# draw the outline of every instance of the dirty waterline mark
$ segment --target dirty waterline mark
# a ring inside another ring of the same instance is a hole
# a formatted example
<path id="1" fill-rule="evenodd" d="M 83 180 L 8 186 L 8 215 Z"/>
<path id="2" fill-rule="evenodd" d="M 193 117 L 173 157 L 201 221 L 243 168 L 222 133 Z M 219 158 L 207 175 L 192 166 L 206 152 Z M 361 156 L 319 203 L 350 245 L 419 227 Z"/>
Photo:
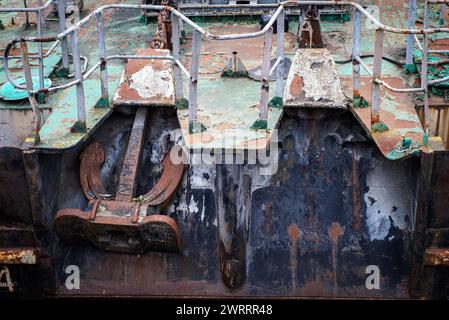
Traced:
<path id="1" fill-rule="evenodd" d="M 170 141 L 176 143 L 170 153 L 170 159 L 174 164 L 205 165 L 215 165 L 219 164 L 232 165 L 246 164 L 251 165 L 259 165 L 259 173 L 262 175 L 273 175 L 278 171 L 279 153 L 279 143 L 278 130 L 274 129 L 270 131 L 270 135 L 256 136 L 257 132 L 252 136 L 248 135 L 248 131 L 242 130 L 241 131 L 233 130 L 232 134 L 224 132 L 220 135 L 214 134 L 213 140 L 217 142 L 215 145 L 220 145 L 220 148 L 210 147 L 187 148 L 182 137 L 182 133 L 181 129 L 177 129 L 170 132 Z"/>

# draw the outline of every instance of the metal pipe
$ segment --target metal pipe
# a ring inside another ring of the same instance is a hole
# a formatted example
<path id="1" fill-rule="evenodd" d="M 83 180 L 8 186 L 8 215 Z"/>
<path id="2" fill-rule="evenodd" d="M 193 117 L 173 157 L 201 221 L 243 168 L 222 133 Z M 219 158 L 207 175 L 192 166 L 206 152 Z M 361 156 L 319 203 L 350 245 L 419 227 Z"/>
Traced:
<path id="1" fill-rule="evenodd" d="M 232 60 L 231 58 L 232 64 L 232 71 L 233 73 L 237 72 L 237 65 L 238 53 L 237 51 L 233 51 L 232 54 Z"/>
<path id="2" fill-rule="evenodd" d="M 422 92 L 425 90 L 422 88 L 398 88 L 390 86 L 389 84 L 382 80 L 378 78 L 376 78 L 375 81 L 376 82 L 390 91 L 400 93 L 411 93 Z"/>
<path id="3" fill-rule="evenodd" d="M 41 28 L 46 28 L 46 24 L 45 19 L 42 13 L 43 13 L 43 10 L 40 10 L 36 13 L 38 13 L 37 25 L 39 25 L 40 23 Z M 42 0 L 38 0 L 37 2 L 39 7 L 42 7 L 43 5 Z"/>
<path id="4" fill-rule="evenodd" d="M 270 57 L 272 43 L 272 39 L 273 29 L 271 26 L 269 30 L 266 34 L 265 32 L 264 41 L 263 55 L 261 77 L 262 77 L 261 84 L 260 105 L 259 120 L 267 121 L 268 113 L 269 86 Z"/>
<path id="5" fill-rule="evenodd" d="M 108 73 L 107 68 L 106 51 L 105 36 L 104 17 L 102 13 L 101 13 L 96 16 L 97 22 L 98 45 L 99 51 L 100 66 L 101 86 L 101 99 L 108 99 Z"/>
<path id="6" fill-rule="evenodd" d="M 277 27 L 276 44 L 277 54 L 276 52 L 278 58 L 276 62 L 280 65 L 277 67 L 275 95 L 282 98 L 284 91 L 284 35 L 285 13 L 283 10 L 279 15 L 277 19 Z M 271 71 L 270 74 L 271 76 Z"/>
<path id="7" fill-rule="evenodd" d="M 442 78 L 430 80 L 428 81 L 428 85 L 433 85 L 441 83 L 448 81 L 449 81 L 449 76 L 447 76 Z"/>
<path id="8" fill-rule="evenodd" d="M 49 56 L 55 49 L 57 46 L 61 41 L 62 40 L 57 39 L 59 40 L 56 40 L 52 46 L 50 48 L 43 56 L 45 58 Z"/>
<path id="9" fill-rule="evenodd" d="M 378 28 L 382 29 L 389 32 L 403 34 L 417 34 L 445 32 L 449 32 L 449 28 L 434 28 L 430 29 L 426 28 L 422 29 L 409 29 L 390 27 L 383 24 L 370 14 L 359 4 L 349 1 L 318 1 L 291 1 L 281 2 L 266 26 L 262 30 L 255 32 L 242 34 L 216 35 L 209 33 L 174 8 L 166 6 L 150 5 L 113 4 L 101 6 L 82 19 L 71 27 L 60 33 L 57 37 L 59 39 L 66 36 L 75 30 L 86 24 L 93 16 L 110 9 L 143 9 L 160 10 L 165 9 L 170 11 L 203 35 L 204 36 L 212 40 L 227 40 L 251 38 L 259 37 L 266 33 L 276 20 L 279 14 L 283 11 L 286 6 L 322 5 L 348 5 L 353 7 L 360 12 Z M 25 37 L 25 41 L 37 41 L 36 37 Z"/>
<path id="10" fill-rule="evenodd" d="M 300 37 L 301 33 L 302 34 L 304 22 L 305 20 L 305 14 L 306 10 L 302 9 L 299 17 L 297 33 L 297 37 Z"/>
<path id="11" fill-rule="evenodd" d="M 373 75 L 373 74 L 371 70 L 363 61 L 359 56 L 357 56 L 354 58 L 358 63 L 358 64 L 362 66 L 371 78 Z"/>
<path id="12" fill-rule="evenodd" d="M 175 64 L 179 66 L 179 67 L 186 76 L 190 79 L 191 75 L 189 72 L 180 61 L 181 60 L 174 60 Z"/>
<path id="13" fill-rule="evenodd" d="M 423 34 L 423 50 L 422 54 L 421 77 L 421 86 L 424 90 L 423 105 L 424 103 L 424 130 L 427 135 L 429 135 L 430 121 L 431 121 L 430 116 L 429 106 L 428 87 L 428 49 L 429 43 L 428 34 Z M 424 18 L 423 27 L 428 29 L 429 21 L 429 13 L 428 2 L 426 1 L 424 5 Z"/>
<path id="14" fill-rule="evenodd" d="M 38 52 L 38 56 L 39 82 L 39 88 L 42 89 L 44 88 L 44 72 L 43 49 L 43 45 L 40 41 L 39 43 L 37 43 Z M 37 33 L 38 37 L 42 37 L 42 25 L 41 23 L 43 19 L 41 10 L 40 12 L 39 10 L 36 15 L 37 19 Z"/>
<path id="15" fill-rule="evenodd" d="M 42 11 L 48 8 L 55 0 L 49 0 L 43 5 L 37 7 L 29 8 L 0 8 L 0 12 L 35 12 Z"/>
<path id="16" fill-rule="evenodd" d="M 65 8 L 65 0 L 58 0 L 57 6 L 59 23 L 59 33 L 64 32 L 67 26 L 66 23 Z M 63 68 L 68 74 L 69 70 L 69 61 L 68 44 L 67 39 L 68 38 L 64 37 L 60 39 L 61 43 L 61 47 L 62 63 Z"/>
<path id="17" fill-rule="evenodd" d="M 28 52 L 28 45 L 24 40 L 21 44 L 22 60 L 25 77 L 26 88 L 28 92 L 28 98 L 34 114 L 35 118 L 35 135 L 34 144 L 38 144 L 40 141 L 40 137 L 39 133 L 41 125 L 41 114 L 34 96 L 35 95 L 30 93 L 33 89 L 33 84 L 30 65 L 29 61 Z"/>
<path id="18" fill-rule="evenodd" d="M 423 48 L 419 40 L 417 35 L 416 34 L 412 36 L 414 36 L 414 39 L 417 44 L 420 51 L 424 50 L 423 49 Z M 413 64 L 413 60 L 412 58 L 412 62 Z"/>
<path id="19" fill-rule="evenodd" d="M 278 57 L 273 65 L 269 71 L 269 75 L 271 78 L 271 76 L 274 72 L 279 70 L 281 66 L 279 65 L 281 64 L 283 59 L 282 57 Z"/>
<path id="20" fill-rule="evenodd" d="M 431 49 L 426 52 L 430 53 L 434 53 L 441 54 L 449 53 L 449 50 L 448 50 Z M 417 44 L 420 51 L 423 51 L 423 48 L 417 36 L 418 35 L 414 35 L 415 41 Z"/>
<path id="21" fill-rule="evenodd" d="M 50 48 L 48 51 L 43 54 L 43 58 L 47 58 L 55 49 L 60 42 L 60 41 L 58 38 Z M 35 54 L 31 53 L 30 55 L 29 53 L 29 59 L 34 60 L 40 59 L 39 58 L 38 54 L 34 53 Z M 15 55 L 13 56 L 8 56 L 8 59 L 11 60 L 18 59 L 22 59 L 22 56 Z M 4 60 L 4 56 L 0 56 L 0 60 Z"/>
<path id="22" fill-rule="evenodd" d="M 174 59 L 170 56 L 147 56 L 125 55 L 113 55 L 106 57 L 107 61 L 111 60 L 126 59 L 153 59 L 170 60 Z M 75 80 L 61 85 L 52 87 L 41 90 L 34 90 L 30 93 L 50 92 L 54 92 L 61 89 L 65 89 L 70 87 L 79 83 L 79 80 Z M 90 69 L 86 71 L 85 62 L 83 68 L 83 80 L 86 80 L 94 71 L 100 67 L 101 62 L 99 61 L 94 65 Z M 81 60 L 85 58 L 84 56 L 80 56 Z"/>
<path id="23" fill-rule="evenodd" d="M 20 40 L 16 39 L 8 43 L 8 44 L 4 52 L 4 56 L 3 63 L 5 75 L 8 81 L 16 88 L 23 90 L 27 90 L 27 86 L 18 84 L 13 78 L 8 64 L 8 55 L 10 48 L 14 46 L 15 42 L 16 44 Z M 22 62 L 23 60 L 23 51 L 22 53 Z M 22 41 L 25 42 L 27 41 Z"/>
<path id="24" fill-rule="evenodd" d="M 178 17 L 172 13 L 171 15 L 172 23 L 172 45 L 173 59 L 178 62 L 180 58 L 180 52 L 181 48 L 180 43 L 180 22 Z M 182 71 L 177 63 L 175 63 L 173 72 L 174 72 L 175 97 L 178 100 L 183 98 L 183 86 Z"/>
<path id="25" fill-rule="evenodd" d="M 442 54 L 449 53 L 449 50 L 442 50 L 432 49 L 427 51 L 429 52 L 427 53 L 435 53 Z"/>
<path id="26" fill-rule="evenodd" d="M 441 4 L 446 3 L 444 4 L 449 4 L 449 0 L 427 0 L 426 2 L 434 4 Z"/>
<path id="27" fill-rule="evenodd" d="M 355 9 L 354 13 L 353 24 L 353 50 L 352 54 L 353 64 L 353 98 L 357 98 L 360 97 L 360 62 L 356 59 L 360 57 L 361 30 L 361 15 L 359 11 Z"/>
<path id="28" fill-rule="evenodd" d="M 189 85 L 189 123 L 193 124 L 192 123 L 198 120 L 197 115 L 197 89 L 198 79 L 199 65 L 200 55 L 201 37 L 201 33 L 196 30 L 193 32 L 192 47 L 192 58 L 190 74 L 191 75 Z"/>
<path id="29" fill-rule="evenodd" d="M 82 73 L 84 74 L 87 69 L 88 61 L 87 57 L 82 55 L 80 55 L 80 59 L 83 60 L 82 69 Z M 69 73 L 67 76 L 67 78 L 73 78 L 75 77 L 75 73 Z M 71 53 L 70 56 L 72 56 Z"/>
<path id="30" fill-rule="evenodd" d="M 375 36 L 375 49 L 373 67 L 372 85 L 371 106 L 371 124 L 379 122 L 379 116 L 380 94 L 380 84 L 376 82 L 376 78 L 381 78 L 382 72 L 382 63 L 383 47 L 384 29 L 377 29 Z"/>
<path id="31" fill-rule="evenodd" d="M 83 78 L 80 59 L 80 54 L 78 45 L 77 32 L 78 31 L 74 30 L 71 35 L 72 55 L 73 62 L 75 74 L 75 76 L 78 81 L 76 85 L 77 101 L 77 121 L 72 129 L 76 131 L 86 132 L 86 121 L 85 100 L 84 91 Z"/>
<path id="32" fill-rule="evenodd" d="M 414 28 L 416 19 L 416 0 L 409 0 L 409 5 L 408 16 L 407 27 L 410 29 Z M 413 64 L 413 53 L 414 35 L 410 34 L 407 36 L 406 57 L 406 64 Z"/>

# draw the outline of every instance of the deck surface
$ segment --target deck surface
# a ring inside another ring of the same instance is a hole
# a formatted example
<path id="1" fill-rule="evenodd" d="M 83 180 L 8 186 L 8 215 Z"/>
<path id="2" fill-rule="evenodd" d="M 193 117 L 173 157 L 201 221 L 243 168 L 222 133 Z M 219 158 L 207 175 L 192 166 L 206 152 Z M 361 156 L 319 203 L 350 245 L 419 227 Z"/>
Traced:
<path id="1" fill-rule="evenodd" d="M 229 58 L 236 50 L 247 70 L 260 66 L 262 61 L 263 37 L 259 38 L 221 42 L 203 39 L 201 46 L 201 53 L 198 86 L 198 117 L 200 122 L 205 125 L 206 129 L 203 133 L 188 134 L 188 110 L 178 110 L 178 116 L 181 126 L 186 146 L 193 149 L 201 148 L 212 149 L 264 149 L 273 131 L 276 127 L 282 113 L 280 109 L 270 108 L 268 115 L 268 130 L 254 130 L 250 129 L 253 123 L 258 119 L 260 98 L 260 83 L 247 77 L 235 78 L 221 78 L 221 73 L 225 68 Z M 255 23 L 211 23 L 207 25 L 207 31 L 217 34 L 247 33 L 259 30 L 259 26 Z M 287 56 L 292 58 L 296 51 L 296 43 L 294 33 L 288 32 L 285 39 L 285 51 Z M 191 39 L 184 45 L 185 53 L 183 60 L 189 67 L 191 56 Z M 275 82 L 271 81 L 270 86 L 270 99 L 274 96 Z M 185 78 L 184 87 L 184 94 L 188 95 L 188 82 Z M 276 36 L 273 34 L 273 44 L 272 57 L 274 57 Z"/>
<path id="2" fill-rule="evenodd" d="M 222 78 L 221 73 L 233 51 L 237 51 L 241 60 L 247 69 L 259 67 L 262 59 L 263 37 L 251 39 L 221 42 L 203 39 L 201 46 L 200 71 L 198 86 L 198 111 L 199 119 L 205 126 L 207 130 L 202 133 L 188 134 L 187 110 L 178 110 L 178 116 L 186 144 L 189 148 L 264 148 L 283 113 L 281 109 L 270 109 L 268 119 L 268 131 L 254 131 L 249 128 L 258 119 L 260 92 L 260 83 L 249 78 Z M 412 95 L 383 92 L 380 110 L 381 119 L 391 129 L 387 132 L 371 134 L 383 154 L 390 159 L 397 159 L 415 154 L 416 150 L 393 152 L 404 138 L 411 138 L 419 150 L 423 150 L 424 134 L 414 107 L 415 102 Z M 145 25 L 138 22 L 141 13 L 137 10 L 133 12 L 128 10 L 125 16 L 122 11 L 110 11 L 105 15 L 107 29 L 106 38 L 108 54 L 135 54 L 138 49 L 148 48 L 155 28 L 155 24 Z M 67 148 L 81 141 L 77 134 L 67 133 L 66 142 L 57 141 L 62 132 L 66 133 L 68 125 L 74 122 L 73 113 L 65 110 L 74 103 L 71 89 L 50 95 L 46 104 L 39 105 L 43 108 L 52 108 L 52 114 L 42 129 L 43 143 L 37 147 L 45 149 Z M 336 61 L 348 59 L 351 55 L 352 43 L 352 23 L 321 21 L 324 44 Z M 380 20 L 390 26 L 405 27 L 407 18 L 407 3 L 389 0 L 374 3 L 380 6 Z M 247 21 L 231 21 L 199 23 L 209 31 L 216 34 L 243 33 L 259 30 L 257 20 Z M 82 38 L 80 44 L 81 53 L 89 59 L 89 64 L 96 62 L 98 58 L 98 53 L 95 29 L 93 23 L 80 33 Z M 403 68 L 383 60 L 383 74 L 395 85 L 401 87 L 416 85 L 416 76 L 405 76 Z M 399 61 L 404 61 L 405 35 L 385 33 L 385 55 Z M 352 93 L 352 63 L 345 63 L 337 66 L 344 93 L 351 99 Z M 25 18 L 20 15 L 14 18 L 18 26 L 8 26 L 9 16 L 5 15 L 4 22 L 8 29 L 0 35 L 0 42 L 2 46 L 9 40 L 21 34 L 20 27 Z M 285 50 L 287 56 L 292 60 L 297 48 L 295 36 L 297 22 L 290 20 L 290 32 L 286 33 Z M 368 28 L 364 20 L 362 27 L 362 54 L 372 54 L 374 47 L 374 31 Z M 91 78 L 86 90 L 86 106 L 89 111 L 93 106 L 87 105 L 97 99 L 99 90 L 99 74 Z M 111 92 L 113 92 L 126 62 L 110 65 Z M 369 109 L 354 109 L 349 107 L 370 135 Z M 182 60 L 189 68 L 191 56 L 191 30 L 187 29 L 187 42 L 183 44 Z M 99 115 L 103 111 L 94 114 L 88 113 L 88 125 L 93 129 L 109 112 Z M 59 51 L 46 60 L 46 76 L 50 75 L 54 65 L 60 60 Z M 98 2 L 86 2 L 83 15 L 102 4 L 117 3 L 117 0 L 105 0 Z M 29 108 L 26 100 L 16 103 L 7 102 L 0 100 L 0 108 Z M 370 85 L 367 77 L 362 80 L 362 94 L 370 102 Z M 53 34 L 57 32 L 57 23 L 49 22 L 44 34 Z M 188 80 L 184 78 L 184 94 L 188 96 Z M 447 36 L 438 36 L 435 40 L 446 42 Z M 270 98 L 273 97 L 274 82 L 270 83 Z M 368 65 L 372 66 L 372 58 L 363 58 Z M 21 2 L 17 0 L 8 0 L 5 5 Z M 275 38 L 274 34 L 272 56 L 274 58 Z M 64 81 L 52 78 L 56 85 Z M 121 3 L 135 3 L 130 0 L 121 1 Z M 364 1 L 363 4 L 372 4 L 373 1 Z M 419 7 L 418 18 L 423 15 Z M 435 16 L 431 24 L 437 25 Z M 4 80 L 1 72 L 0 83 Z"/>

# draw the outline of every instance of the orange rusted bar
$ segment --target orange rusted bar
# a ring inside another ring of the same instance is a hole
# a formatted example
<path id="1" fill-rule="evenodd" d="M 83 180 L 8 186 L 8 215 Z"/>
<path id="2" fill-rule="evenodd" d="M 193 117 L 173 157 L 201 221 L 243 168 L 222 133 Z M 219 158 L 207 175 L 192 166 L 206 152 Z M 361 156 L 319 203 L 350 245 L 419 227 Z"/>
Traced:
<path id="1" fill-rule="evenodd" d="M 428 266 L 440 266 L 449 267 L 449 248 L 429 248 L 425 250 L 424 261 L 425 265 Z"/>
<path id="2" fill-rule="evenodd" d="M 0 264 L 36 264 L 38 259 L 38 250 L 35 248 L 0 248 Z"/>

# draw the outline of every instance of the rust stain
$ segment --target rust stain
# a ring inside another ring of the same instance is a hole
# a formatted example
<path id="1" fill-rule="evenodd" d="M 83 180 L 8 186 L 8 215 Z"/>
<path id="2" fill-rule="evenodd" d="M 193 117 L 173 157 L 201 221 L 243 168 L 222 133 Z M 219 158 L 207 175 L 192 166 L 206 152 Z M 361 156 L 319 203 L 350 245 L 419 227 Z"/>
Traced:
<path id="1" fill-rule="evenodd" d="M 234 124 L 230 122 L 223 122 L 219 124 L 214 127 L 219 130 L 223 130 L 235 128 L 235 124 Z"/>
<path id="2" fill-rule="evenodd" d="M 332 254 L 333 279 L 334 283 L 333 288 L 334 288 L 334 292 L 333 293 L 335 297 L 337 294 L 337 267 L 338 263 L 337 258 L 338 243 L 339 237 L 343 235 L 344 234 L 344 230 L 338 222 L 334 222 L 329 226 L 328 230 L 328 234 L 330 242 Z"/>
<path id="3" fill-rule="evenodd" d="M 37 250 L 33 248 L 2 248 L 0 251 L 0 264 L 36 264 L 37 260 Z"/>
<path id="4" fill-rule="evenodd" d="M 302 77 L 298 76 L 300 75 L 295 74 L 293 77 L 290 88 L 290 92 L 293 97 L 300 97 L 302 92 L 302 89 L 304 85 Z"/>
<path id="5" fill-rule="evenodd" d="M 100 171 L 104 162 L 104 150 L 103 146 L 99 143 L 95 141 L 88 146 L 83 152 L 81 156 L 80 171 L 80 181 L 82 188 L 84 194 L 87 199 L 91 200 L 96 199 L 107 198 L 107 193 L 105 188 L 102 183 Z"/>
<path id="6" fill-rule="evenodd" d="M 425 250 L 424 261 L 425 265 L 430 266 L 449 266 L 449 248 L 429 248 Z"/>
<path id="7" fill-rule="evenodd" d="M 328 233 L 331 244 L 337 245 L 339 237 L 343 235 L 344 234 L 344 230 L 340 225 L 338 222 L 333 222 L 329 228 L 328 229 Z"/>
<path id="8" fill-rule="evenodd" d="M 138 100 L 142 99 L 138 92 L 134 88 L 130 88 L 130 83 L 129 81 L 125 81 L 120 87 L 118 90 L 118 95 L 124 100 Z"/>
<path id="9" fill-rule="evenodd" d="M 297 246 L 298 242 L 302 237 L 302 232 L 297 225 L 298 224 L 291 224 L 288 228 L 287 232 L 290 239 L 290 267 L 292 282 L 292 293 L 296 292 L 297 274 Z"/>
<path id="10" fill-rule="evenodd" d="M 316 281 L 311 281 L 306 283 L 303 288 L 302 293 L 302 295 L 307 296 L 316 297 L 320 297 L 325 296 L 325 290 L 324 290 L 322 282 L 315 280 Z"/>

